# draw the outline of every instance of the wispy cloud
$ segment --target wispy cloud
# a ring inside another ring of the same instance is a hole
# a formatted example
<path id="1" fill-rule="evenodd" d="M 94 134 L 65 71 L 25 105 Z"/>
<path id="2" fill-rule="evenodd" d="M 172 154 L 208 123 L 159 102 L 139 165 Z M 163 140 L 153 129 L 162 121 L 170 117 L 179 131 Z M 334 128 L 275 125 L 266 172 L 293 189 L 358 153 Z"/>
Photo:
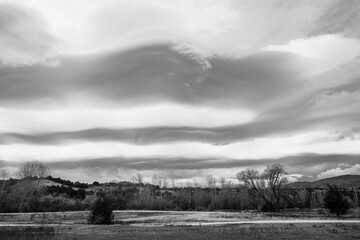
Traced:
<path id="1" fill-rule="evenodd" d="M 53 58 L 55 54 L 55 39 L 46 28 L 46 25 L 39 13 L 33 10 L 22 6 L 18 6 L 10 4 L 0 3 L 0 63 L 15 66 L 26 66 L 38 63 L 54 66 L 59 64 L 59 62 Z"/>
<path id="2" fill-rule="evenodd" d="M 268 163 L 277 162 L 285 164 L 294 178 L 321 177 L 354 171 L 346 169 L 356 164 L 359 155 L 360 79 L 359 0 L 306 0 L 292 1 L 274 0 L 264 1 L 242 0 L 207 1 L 87 0 L 15 0 L 10 4 L 0 0 L 0 137 L 1 157 L 12 169 L 25 160 L 41 160 L 52 166 L 57 174 L 70 177 L 70 171 L 78 171 L 81 178 L 89 182 L 94 175 L 107 181 L 116 176 L 123 179 L 139 171 L 144 171 L 148 178 L 150 174 L 165 174 L 185 181 L 209 174 L 234 178 L 236 172 L 247 167 L 263 168 Z M 350 166 L 338 166 L 339 161 Z"/>

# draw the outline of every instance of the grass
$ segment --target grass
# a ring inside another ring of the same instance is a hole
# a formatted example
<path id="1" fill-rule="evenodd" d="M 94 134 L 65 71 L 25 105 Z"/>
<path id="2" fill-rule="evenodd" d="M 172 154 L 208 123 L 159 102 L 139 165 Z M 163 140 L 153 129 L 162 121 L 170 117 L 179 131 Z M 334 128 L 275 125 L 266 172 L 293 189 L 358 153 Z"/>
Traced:
<path id="1" fill-rule="evenodd" d="M 60 228 L 56 230 L 57 231 L 43 228 L 33 229 L 22 232 L 11 230 L 1 232 L 1 240 L 30 240 L 35 239 L 40 240 L 44 239 L 55 240 L 75 239 L 82 240 L 102 240 L 113 239 L 132 240 L 145 239 L 149 240 L 156 239 L 172 239 L 176 240 L 185 239 L 189 240 L 196 239 L 206 239 L 210 240 L 221 239 L 227 239 L 231 240 L 240 239 L 244 240 L 251 239 L 289 239 L 296 240 L 305 239 L 309 240 L 316 239 L 324 240 L 351 239 L 360 239 L 360 225 L 351 223 L 343 224 L 296 224 L 290 223 L 288 224 L 268 224 L 255 226 L 250 224 L 206 227 L 181 227 L 173 226 L 151 227 L 134 227 L 130 225 L 93 226 L 83 225 L 73 226 L 69 228 Z"/>
<path id="2" fill-rule="evenodd" d="M 240 212 L 177 212 L 115 211 L 115 225 L 89 225 L 85 223 L 89 212 L 42 213 L 10 214 L 0 214 L 0 222 L 16 223 L 18 225 L 4 224 L 0 228 L 0 240 L 7 240 L 55 240 L 76 239 L 80 240 L 131 239 L 144 239 L 148 240 L 155 239 L 185 239 L 189 240 L 196 239 L 265 239 L 289 239 L 296 240 L 305 239 L 309 240 L 316 239 L 360 239 L 360 224 L 355 222 L 341 223 L 269 223 L 253 224 L 249 223 L 218 226 L 201 226 L 201 223 L 222 221 L 288 219 L 314 219 L 314 215 L 319 219 L 326 219 L 330 217 L 326 212 L 318 210 L 300 211 L 294 212 L 288 212 L 273 214 L 250 211 Z M 185 226 L 180 223 L 195 222 L 194 226 Z M 348 216 L 358 216 L 358 208 Z"/>

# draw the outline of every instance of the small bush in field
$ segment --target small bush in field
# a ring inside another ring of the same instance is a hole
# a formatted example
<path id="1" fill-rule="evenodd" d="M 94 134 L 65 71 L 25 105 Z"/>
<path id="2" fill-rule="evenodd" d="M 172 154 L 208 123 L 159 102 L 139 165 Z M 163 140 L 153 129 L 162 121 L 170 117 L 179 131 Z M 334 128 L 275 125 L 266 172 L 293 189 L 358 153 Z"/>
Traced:
<path id="1" fill-rule="evenodd" d="M 351 215 L 349 216 L 360 218 L 360 208 L 354 208 L 352 209 L 351 209 L 349 214 Z"/>
<path id="2" fill-rule="evenodd" d="M 88 223 L 93 224 L 113 224 L 114 222 L 114 218 L 112 204 L 112 200 L 103 193 L 99 193 L 101 194 L 98 194 L 98 197 L 93 204 L 91 208 L 91 213 L 88 219 Z"/>
<path id="3" fill-rule="evenodd" d="M 331 213 L 335 213 L 338 218 L 341 215 L 346 214 L 350 207 L 350 205 L 348 201 L 344 198 L 343 193 L 337 186 L 334 186 L 328 185 L 329 188 L 324 199 L 325 205 L 325 207 L 329 209 Z"/>
<path id="4" fill-rule="evenodd" d="M 183 211 L 183 209 L 182 209 L 178 206 L 176 206 L 174 210 L 175 211 Z"/>

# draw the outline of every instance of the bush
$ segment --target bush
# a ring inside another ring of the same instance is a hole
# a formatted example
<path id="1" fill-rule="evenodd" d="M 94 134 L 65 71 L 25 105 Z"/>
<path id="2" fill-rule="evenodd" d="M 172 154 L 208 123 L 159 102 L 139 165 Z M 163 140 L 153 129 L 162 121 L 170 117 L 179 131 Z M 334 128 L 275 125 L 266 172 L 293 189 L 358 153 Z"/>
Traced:
<path id="1" fill-rule="evenodd" d="M 105 193 L 101 193 L 97 195 L 99 196 L 98 197 L 93 204 L 91 208 L 91 213 L 88 219 L 88 223 L 91 224 L 113 224 L 114 222 L 113 208 L 111 199 L 104 194 Z"/>
<path id="2" fill-rule="evenodd" d="M 333 185 L 335 186 L 328 185 L 329 188 L 324 199 L 326 209 L 327 207 L 331 213 L 335 213 L 338 218 L 341 215 L 346 214 L 350 207 L 350 205 L 348 201 L 344 198 L 343 194 L 340 189 L 337 186 Z"/>
<path id="3" fill-rule="evenodd" d="M 182 209 L 178 206 L 177 205 L 174 209 L 174 211 L 183 211 L 183 209 Z"/>
<path id="4" fill-rule="evenodd" d="M 277 211 L 276 207 L 274 206 L 275 205 L 269 202 L 265 203 L 261 208 L 261 211 L 266 212 L 273 212 Z"/>

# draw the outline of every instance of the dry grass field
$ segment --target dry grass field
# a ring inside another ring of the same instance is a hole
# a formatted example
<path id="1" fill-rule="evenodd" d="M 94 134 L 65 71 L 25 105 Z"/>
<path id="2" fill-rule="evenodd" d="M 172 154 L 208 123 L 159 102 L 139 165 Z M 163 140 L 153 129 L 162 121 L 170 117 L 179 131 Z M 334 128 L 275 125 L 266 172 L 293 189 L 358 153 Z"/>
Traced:
<path id="1" fill-rule="evenodd" d="M 108 239 L 226 239 L 306 239 L 360 239 L 360 220 L 353 218 L 335 219 L 323 214 L 316 215 L 311 212 L 299 214 L 295 217 L 284 214 L 275 216 L 254 211 L 236 212 L 202 212 L 148 211 L 115 211 L 115 217 L 116 223 L 112 225 L 87 225 L 86 220 L 89 212 L 36 213 L 8 214 L 0 214 L 0 232 L 1 240 L 44 239 L 56 240 L 71 239 L 103 240 Z"/>

